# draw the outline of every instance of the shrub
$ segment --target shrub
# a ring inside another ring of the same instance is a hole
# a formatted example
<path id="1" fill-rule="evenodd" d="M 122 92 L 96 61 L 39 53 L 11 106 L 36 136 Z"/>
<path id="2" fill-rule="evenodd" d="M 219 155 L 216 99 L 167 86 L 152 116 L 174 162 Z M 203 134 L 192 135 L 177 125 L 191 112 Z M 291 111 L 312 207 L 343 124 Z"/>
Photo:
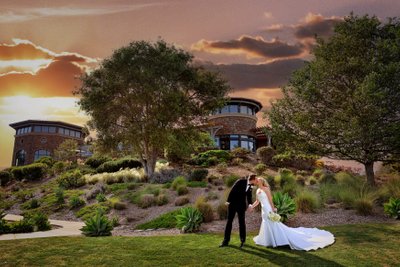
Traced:
<path id="1" fill-rule="evenodd" d="M 34 163 L 42 163 L 47 165 L 47 167 L 51 168 L 55 162 L 53 158 L 49 156 L 45 156 L 43 157 L 42 157 L 35 161 Z"/>
<path id="2" fill-rule="evenodd" d="M 223 177 L 225 185 L 228 187 L 232 187 L 235 182 L 239 179 L 240 179 L 240 177 L 236 175 L 233 174 L 226 176 L 224 178 Z"/>
<path id="3" fill-rule="evenodd" d="M 391 177 L 385 182 L 387 183 L 383 184 L 379 191 L 380 197 L 382 201 L 383 202 L 387 202 L 391 197 L 395 198 L 400 199 L 400 178 L 398 177 Z"/>
<path id="4" fill-rule="evenodd" d="M 319 206 L 318 196 L 314 193 L 310 191 L 304 190 L 303 190 L 299 192 L 299 193 L 295 198 L 297 210 L 304 213 L 308 213 L 315 212 L 316 210 Z"/>
<path id="5" fill-rule="evenodd" d="M 134 168 L 141 168 L 143 164 L 139 161 L 134 159 L 128 158 L 121 158 L 123 159 L 109 161 L 105 162 L 98 167 L 96 169 L 98 173 L 109 172 L 107 173 L 117 172 L 122 169 L 129 168 L 129 169 Z"/>
<path id="6" fill-rule="evenodd" d="M 180 230 L 185 233 L 190 232 L 194 232 L 198 230 L 200 226 L 203 219 L 201 213 L 195 208 L 191 207 L 181 208 L 181 213 L 177 215 L 176 216 L 177 223 L 176 226 L 178 229 L 182 229 Z"/>
<path id="7" fill-rule="evenodd" d="M 11 173 L 7 171 L 0 171 L 0 184 L 1 186 L 5 186 L 6 184 L 12 180 L 12 178 L 13 178 Z"/>
<path id="8" fill-rule="evenodd" d="M 100 203 L 102 202 L 106 202 L 107 200 L 106 196 L 102 193 L 98 193 L 96 196 L 96 200 Z"/>
<path id="9" fill-rule="evenodd" d="M 4 218 L 6 214 L 5 214 L 3 210 L 0 210 L 0 235 L 3 234 L 9 233 L 11 229 L 10 226 Z"/>
<path id="10" fill-rule="evenodd" d="M 184 196 L 180 197 L 179 197 L 175 199 L 175 206 L 182 206 L 189 203 L 190 201 L 188 197 Z"/>
<path id="11" fill-rule="evenodd" d="M 158 206 L 162 206 L 169 203 L 169 199 L 167 195 L 163 194 L 161 194 L 157 197 L 156 201 Z"/>
<path id="12" fill-rule="evenodd" d="M 31 214 L 26 217 L 25 216 L 23 217 L 30 221 L 30 223 L 34 225 L 34 228 L 37 228 L 38 231 L 46 231 L 51 229 L 51 226 L 49 221 L 47 215 L 44 214 L 40 212 L 36 212 L 38 213 Z"/>
<path id="13" fill-rule="evenodd" d="M 300 186 L 305 186 L 306 182 L 306 177 L 305 177 L 301 175 L 297 174 L 296 176 L 296 180 L 297 184 L 302 185 Z"/>
<path id="14" fill-rule="evenodd" d="M 346 183 L 346 182 L 351 180 L 353 179 L 352 175 L 349 174 L 349 173 L 341 171 L 341 172 L 336 173 L 335 176 L 335 180 L 339 183 Z"/>
<path id="15" fill-rule="evenodd" d="M 268 146 L 264 146 L 259 148 L 258 148 L 256 152 L 257 155 L 260 159 L 262 163 L 271 165 L 273 156 L 274 156 L 276 152 L 275 151 L 272 147 Z"/>
<path id="16" fill-rule="evenodd" d="M 297 169 L 306 170 L 310 170 L 314 168 L 315 164 L 315 162 L 318 157 L 313 155 L 300 154 L 296 154 L 290 151 L 289 151 L 279 154 L 273 156 L 272 161 L 274 165 L 281 167 L 292 167 Z"/>
<path id="17" fill-rule="evenodd" d="M 77 217 L 81 218 L 84 220 L 86 220 L 93 217 L 98 213 L 104 214 L 108 213 L 109 209 L 110 209 L 109 206 L 108 206 L 103 203 L 99 204 L 98 203 L 96 204 L 88 205 L 82 208 L 78 211 L 75 213 Z"/>
<path id="18" fill-rule="evenodd" d="M 85 165 L 87 165 L 94 169 L 98 168 L 100 165 L 106 162 L 111 161 L 111 158 L 101 155 L 97 155 L 99 156 L 94 156 L 90 157 L 85 161 Z"/>
<path id="19" fill-rule="evenodd" d="M 323 173 L 319 180 L 320 180 L 320 183 L 330 183 L 335 184 L 336 182 L 335 175 L 332 173 Z"/>
<path id="20" fill-rule="evenodd" d="M 66 163 L 62 161 L 56 161 L 53 165 L 53 167 L 52 168 L 55 173 L 60 173 L 66 170 Z"/>
<path id="21" fill-rule="evenodd" d="M 57 181 L 60 187 L 62 187 L 66 189 L 72 188 L 76 188 L 85 185 L 86 182 L 81 173 L 80 170 L 75 169 L 75 170 L 68 171 L 63 174 L 59 177 L 58 176 Z"/>
<path id="22" fill-rule="evenodd" d="M 56 201 L 58 204 L 63 204 L 65 200 L 64 199 L 64 189 L 60 187 L 59 187 L 55 189 L 55 193 Z"/>
<path id="23" fill-rule="evenodd" d="M 188 162 L 194 165 L 204 166 L 206 167 L 212 165 L 214 165 L 221 162 L 228 162 L 231 158 L 232 157 L 230 152 L 225 150 L 211 150 L 201 153 L 200 153 L 196 156 L 192 157 L 192 159 Z"/>
<path id="24" fill-rule="evenodd" d="M 40 206 L 38 200 L 36 199 L 31 199 L 31 200 L 27 202 L 22 205 L 22 208 L 27 209 L 34 209 L 39 207 Z"/>
<path id="25" fill-rule="evenodd" d="M 324 174 L 325 173 L 323 169 L 318 169 L 314 170 L 314 171 L 312 175 L 313 176 L 318 180 L 320 180 Z"/>
<path id="26" fill-rule="evenodd" d="M 159 170 L 158 171 L 156 167 L 156 171 L 150 179 L 151 184 L 152 183 L 163 184 L 171 182 L 176 177 L 181 175 L 181 173 L 179 170 L 171 168 L 159 168 Z"/>
<path id="27" fill-rule="evenodd" d="M 231 155 L 236 158 L 244 158 L 249 154 L 251 153 L 250 150 L 240 147 L 237 147 L 232 150 L 231 151 Z"/>
<path id="28" fill-rule="evenodd" d="M 13 167 L 11 172 L 12 172 L 13 177 L 18 180 L 26 179 L 30 181 L 39 180 L 43 178 L 46 174 L 47 169 L 47 165 L 42 163 L 34 163 L 29 165 L 17 167 Z"/>
<path id="29" fill-rule="evenodd" d="M 161 215 L 158 217 L 150 221 L 136 226 L 136 229 L 154 229 L 165 228 L 169 229 L 177 227 L 176 226 L 176 215 L 180 214 L 181 213 L 180 209 L 179 209 Z"/>
<path id="30" fill-rule="evenodd" d="M 156 204 L 157 204 L 155 196 L 152 194 L 142 194 L 140 198 L 138 203 L 137 203 L 139 207 L 143 208 L 147 208 L 152 206 Z"/>
<path id="31" fill-rule="evenodd" d="M 219 198 L 218 194 L 217 194 L 214 192 L 208 192 L 207 197 L 206 195 L 206 200 L 215 200 Z"/>
<path id="32" fill-rule="evenodd" d="M 176 177 L 173 181 L 171 185 L 171 187 L 173 190 L 177 190 L 178 186 L 186 185 L 187 183 L 185 177 L 181 176 L 177 176 L 179 177 Z"/>
<path id="33" fill-rule="evenodd" d="M 243 159 L 241 158 L 233 158 L 231 164 L 235 166 L 239 166 L 243 164 Z"/>
<path id="34" fill-rule="evenodd" d="M 195 204 L 195 208 L 199 210 L 202 215 L 203 219 L 203 222 L 209 222 L 213 221 L 214 217 L 212 206 L 208 203 L 207 203 L 205 198 L 204 197 L 200 197 L 196 200 Z"/>
<path id="35" fill-rule="evenodd" d="M 9 223 L 10 229 L 10 233 L 29 233 L 34 231 L 34 226 L 33 222 L 25 218 L 24 219 L 17 221 Z"/>
<path id="36" fill-rule="evenodd" d="M 188 189 L 186 185 L 181 185 L 177 187 L 177 191 L 176 189 L 178 195 L 180 196 L 188 194 L 189 190 L 188 192 Z"/>
<path id="37" fill-rule="evenodd" d="M 319 188 L 320 196 L 322 202 L 325 203 L 330 204 L 340 202 L 339 193 L 341 190 L 342 189 L 338 186 L 334 184 L 321 184 Z"/>
<path id="38" fill-rule="evenodd" d="M 350 209 L 353 208 L 354 204 L 355 201 L 357 196 L 355 194 L 353 190 L 350 189 L 352 188 L 347 188 L 342 190 L 337 194 L 339 195 L 339 199 L 342 203 L 344 208 L 346 209 Z"/>
<path id="39" fill-rule="evenodd" d="M 207 187 L 207 182 L 205 181 L 191 181 L 187 183 L 187 186 L 190 187 L 203 187 L 203 188 Z"/>
<path id="40" fill-rule="evenodd" d="M 72 196 L 69 201 L 69 205 L 71 209 L 74 209 L 82 206 L 85 205 L 85 201 L 79 197 L 77 196 Z"/>
<path id="41" fill-rule="evenodd" d="M 110 200 L 110 204 L 111 208 L 115 209 L 116 210 L 123 210 L 127 208 L 127 207 L 126 203 L 122 202 L 117 198 L 111 198 Z"/>
<path id="42" fill-rule="evenodd" d="M 280 168 L 282 169 L 279 169 L 280 182 L 280 186 L 282 187 L 286 184 L 294 184 L 296 180 L 292 171 L 288 169 L 284 168 Z"/>
<path id="43" fill-rule="evenodd" d="M 228 167 L 228 166 L 226 162 L 221 162 L 223 163 L 219 163 L 216 167 L 216 170 L 219 172 L 226 172 Z"/>
<path id="44" fill-rule="evenodd" d="M 384 204 L 384 210 L 386 214 L 395 219 L 400 219 L 400 198 L 393 198 L 393 197 L 389 199 L 389 202 Z"/>
<path id="45" fill-rule="evenodd" d="M 221 202 L 218 204 L 217 211 L 218 215 L 221 220 L 223 220 L 227 218 L 228 206 L 224 203 L 226 202 Z"/>
<path id="46" fill-rule="evenodd" d="M 273 194 L 273 202 L 275 207 L 277 208 L 277 212 L 281 217 L 282 222 L 285 222 L 291 215 L 295 214 L 296 209 L 296 205 L 293 199 L 287 194 L 282 194 L 281 192 L 277 192 Z"/>
<path id="47" fill-rule="evenodd" d="M 371 215 L 373 212 L 373 204 L 374 206 L 373 200 L 365 198 L 359 198 L 354 201 L 354 208 L 355 208 L 357 213 L 364 216 Z"/>
<path id="48" fill-rule="evenodd" d="M 288 183 L 285 183 L 283 187 L 282 188 L 282 193 L 286 193 L 289 194 L 290 197 L 295 197 L 297 193 L 298 189 L 298 185 L 296 183 L 292 182 Z"/>
<path id="49" fill-rule="evenodd" d="M 260 163 L 255 166 L 255 171 L 257 175 L 261 175 L 263 172 L 267 170 L 267 166 L 264 164 L 262 163 Z"/>
<path id="50" fill-rule="evenodd" d="M 116 216 L 113 216 L 110 220 L 112 226 L 115 227 L 119 226 L 120 225 L 119 218 L 119 217 L 115 215 Z"/>
<path id="51" fill-rule="evenodd" d="M 309 176 L 309 184 L 311 185 L 315 185 L 317 183 L 317 179 L 315 177 L 311 176 L 310 178 Z"/>
<path id="52" fill-rule="evenodd" d="M 95 216 L 90 218 L 89 219 L 85 221 L 85 226 L 84 226 L 80 229 L 85 236 L 95 237 L 96 236 L 110 236 L 113 229 L 112 223 L 109 220 L 109 219 L 100 212 L 97 212 Z"/>
<path id="53" fill-rule="evenodd" d="M 206 169 L 196 169 L 192 171 L 189 177 L 189 180 L 192 181 L 201 181 L 205 180 L 208 174 L 208 170 Z"/>

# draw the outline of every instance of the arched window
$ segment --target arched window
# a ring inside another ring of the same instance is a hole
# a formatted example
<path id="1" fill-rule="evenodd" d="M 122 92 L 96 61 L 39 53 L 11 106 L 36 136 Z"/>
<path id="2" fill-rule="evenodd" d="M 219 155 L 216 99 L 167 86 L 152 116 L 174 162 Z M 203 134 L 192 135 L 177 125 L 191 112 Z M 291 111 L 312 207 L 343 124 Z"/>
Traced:
<path id="1" fill-rule="evenodd" d="M 26 154 L 25 150 L 19 150 L 16 154 L 15 162 L 15 166 L 21 166 L 25 164 Z"/>
<path id="2" fill-rule="evenodd" d="M 46 156 L 50 156 L 50 152 L 46 150 L 37 150 L 36 152 L 35 150 L 34 157 L 34 161 L 35 161 L 41 158 L 42 157 Z"/>

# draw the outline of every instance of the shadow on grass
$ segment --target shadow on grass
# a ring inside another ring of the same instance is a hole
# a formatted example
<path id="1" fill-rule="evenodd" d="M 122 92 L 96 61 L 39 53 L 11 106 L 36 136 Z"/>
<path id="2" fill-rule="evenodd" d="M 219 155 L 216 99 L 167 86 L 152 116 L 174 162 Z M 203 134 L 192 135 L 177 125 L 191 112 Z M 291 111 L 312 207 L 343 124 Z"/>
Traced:
<path id="1" fill-rule="evenodd" d="M 315 255 L 310 252 L 292 250 L 287 246 L 276 248 L 267 248 L 250 245 L 245 245 L 242 249 L 237 246 L 231 245 L 228 247 L 230 247 L 244 253 L 259 257 L 277 265 L 282 266 L 329 266 L 340 267 L 344 265 L 342 265 L 330 260 L 324 259 Z M 257 262 L 254 263 L 256 266 Z"/>

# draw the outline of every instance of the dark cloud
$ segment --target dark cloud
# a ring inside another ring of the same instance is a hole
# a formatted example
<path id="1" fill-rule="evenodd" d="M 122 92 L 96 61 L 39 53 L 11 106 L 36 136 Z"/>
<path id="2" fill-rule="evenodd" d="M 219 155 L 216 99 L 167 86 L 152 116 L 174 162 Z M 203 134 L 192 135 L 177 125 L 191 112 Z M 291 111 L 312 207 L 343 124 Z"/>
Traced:
<path id="1" fill-rule="evenodd" d="M 290 59 L 286 60 L 280 60 L 269 63 L 255 65 L 247 64 L 216 65 L 209 63 L 204 66 L 207 68 L 213 70 L 218 70 L 235 90 L 242 90 L 252 88 L 277 88 L 286 84 L 292 72 L 304 66 L 305 61 L 298 59 Z"/>
<path id="2" fill-rule="evenodd" d="M 333 35 L 334 31 L 334 26 L 343 19 L 336 17 L 326 18 L 320 15 L 308 14 L 303 24 L 299 24 L 294 26 L 294 35 L 299 39 L 309 38 L 313 38 L 316 36 L 326 38 L 324 37 L 329 37 Z"/>
<path id="3" fill-rule="evenodd" d="M 243 36 L 236 40 L 224 41 L 210 41 L 202 40 L 192 46 L 192 50 L 203 51 L 213 53 L 245 53 L 250 56 L 261 57 L 268 59 L 272 59 L 294 57 L 300 56 L 304 51 L 304 46 L 299 43 L 295 45 L 291 45 L 285 42 L 275 39 L 271 41 L 267 41 L 260 37 L 255 38 L 246 36 Z"/>

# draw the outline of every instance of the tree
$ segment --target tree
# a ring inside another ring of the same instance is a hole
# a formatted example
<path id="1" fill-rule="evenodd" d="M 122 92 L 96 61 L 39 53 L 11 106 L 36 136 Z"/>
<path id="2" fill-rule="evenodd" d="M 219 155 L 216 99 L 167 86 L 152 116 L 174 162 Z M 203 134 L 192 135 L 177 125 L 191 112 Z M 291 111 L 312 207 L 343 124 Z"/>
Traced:
<path id="1" fill-rule="evenodd" d="M 272 109 L 268 113 L 274 133 L 274 141 L 296 149 L 342 159 L 354 160 L 364 164 L 368 183 L 375 185 L 373 166 L 374 162 L 399 160 L 400 156 L 400 24 L 398 19 L 394 18 L 388 19 L 387 24 L 382 24 L 375 16 L 371 17 L 367 15 L 359 17 L 352 14 L 336 25 L 334 35 L 328 40 L 317 39 L 317 44 L 313 52 L 315 56 L 306 66 L 293 74 L 287 86 L 283 88 L 284 98 L 272 104 Z"/>
<path id="2" fill-rule="evenodd" d="M 133 42 L 126 46 L 116 50 L 110 58 L 104 60 L 98 68 L 91 73 L 82 76 L 82 85 L 75 93 L 81 95 L 79 105 L 91 118 L 89 125 L 98 132 L 99 143 L 110 148 L 116 148 L 118 145 L 138 157 L 143 164 L 146 173 L 150 178 L 153 174 L 157 157 L 163 153 L 172 135 L 179 133 L 188 136 L 199 129 L 196 128 L 211 111 L 223 105 L 229 87 L 219 74 L 213 73 L 193 64 L 191 54 L 159 40 L 153 43 L 143 41 Z"/>
<path id="3" fill-rule="evenodd" d="M 77 157 L 78 143 L 76 140 L 71 139 L 67 139 L 61 143 L 54 151 L 54 156 L 56 160 L 65 161 L 72 161 L 72 162 L 76 161 Z"/>

